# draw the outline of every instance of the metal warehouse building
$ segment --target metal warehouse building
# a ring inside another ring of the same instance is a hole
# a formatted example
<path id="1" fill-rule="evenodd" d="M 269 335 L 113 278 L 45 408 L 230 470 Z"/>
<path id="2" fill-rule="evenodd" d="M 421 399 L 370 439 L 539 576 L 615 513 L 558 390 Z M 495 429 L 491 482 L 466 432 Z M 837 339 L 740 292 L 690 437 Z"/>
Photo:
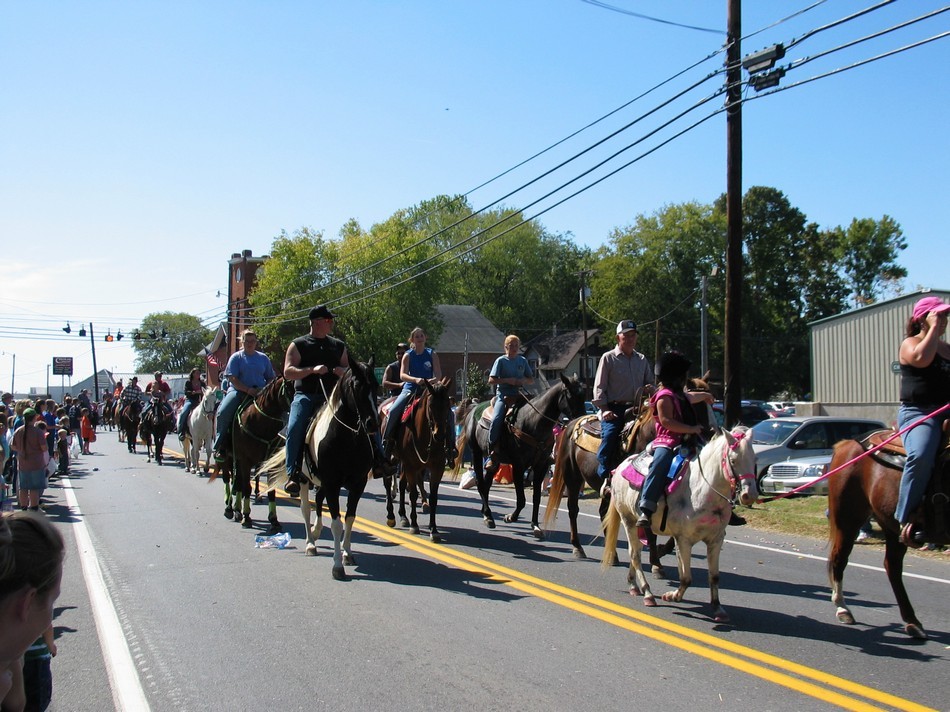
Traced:
<path id="1" fill-rule="evenodd" d="M 898 353 L 913 306 L 922 296 L 937 296 L 950 303 L 950 290 L 923 290 L 810 323 L 810 340 L 813 404 L 797 404 L 797 414 L 837 415 L 878 419 L 890 425 L 894 423 L 899 402 L 899 386 Z"/>

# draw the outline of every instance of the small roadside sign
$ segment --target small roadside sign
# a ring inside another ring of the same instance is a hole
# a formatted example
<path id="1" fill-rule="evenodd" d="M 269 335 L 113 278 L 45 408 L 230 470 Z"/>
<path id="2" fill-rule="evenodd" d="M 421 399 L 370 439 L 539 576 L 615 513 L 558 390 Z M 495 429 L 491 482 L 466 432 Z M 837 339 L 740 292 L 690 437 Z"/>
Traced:
<path id="1" fill-rule="evenodd" d="M 69 376 L 73 375 L 73 357 L 53 357 L 52 370 L 53 375 Z"/>

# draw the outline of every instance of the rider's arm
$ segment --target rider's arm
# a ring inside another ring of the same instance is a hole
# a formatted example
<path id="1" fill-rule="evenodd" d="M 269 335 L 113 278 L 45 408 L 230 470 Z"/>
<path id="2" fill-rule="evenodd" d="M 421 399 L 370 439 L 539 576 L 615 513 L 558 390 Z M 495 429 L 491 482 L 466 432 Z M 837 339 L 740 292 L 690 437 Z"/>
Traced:
<path id="1" fill-rule="evenodd" d="M 436 380 L 440 380 L 442 377 L 442 372 L 439 357 L 437 353 L 433 352 L 432 356 L 433 374 L 433 378 Z"/>
<path id="2" fill-rule="evenodd" d="M 247 386 L 241 382 L 237 376 L 229 375 L 229 381 L 230 385 L 233 389 L 253 396 L 257 394 L 260 389 Z"/>
<path id="3" fill-rule="evenodd" d="M 698 435 L 702 434 L 702 427 L 698 425 L 689 425 L 677 419 L 675 412 L 672 397 L 661 397 L 660 397 L 656 404 L 657 414 L 660 424 L 668 430 L 675 433 L 688 434 L 694 434 Z"/>

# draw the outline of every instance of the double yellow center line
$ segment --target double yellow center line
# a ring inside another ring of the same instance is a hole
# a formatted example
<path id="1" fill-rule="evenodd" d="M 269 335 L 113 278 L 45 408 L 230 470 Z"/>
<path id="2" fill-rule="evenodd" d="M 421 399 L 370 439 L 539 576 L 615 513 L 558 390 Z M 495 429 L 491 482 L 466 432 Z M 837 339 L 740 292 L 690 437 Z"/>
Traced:
<path id="1" fill-rule="evenodd" d="M 891 709 L 921 711 L 933 709 L 914 702 L 751 648 L 654 617 L 642 612 L 542 579 L 521 572 L 460 551 L 431 543 L 426 539 L 357 516 L 356 528 L 462 570 L 491 579 L 529 595 L 537 597 L 620 628 L 649 638 L 848 710 L 874 710 Z"/>

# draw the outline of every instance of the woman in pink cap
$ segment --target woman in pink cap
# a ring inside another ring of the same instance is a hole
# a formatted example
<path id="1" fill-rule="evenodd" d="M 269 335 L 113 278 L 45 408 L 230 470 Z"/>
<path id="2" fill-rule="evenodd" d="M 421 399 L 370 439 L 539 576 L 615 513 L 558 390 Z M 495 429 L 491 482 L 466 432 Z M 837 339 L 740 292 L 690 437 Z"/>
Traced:
<path id="1" fill-rule="evenodd" d="M 929 296 L 921 299 L 915 304 L 911 318 L 907 321 L 906 336 L 901 345 L 899 355 L 901 377 L 898 427 L 902 429 L 914 421 L 924 417 L 950 402 L 950 345 L 941 339 L 947 328 L 950 306 L 937 297 Z M 950 417 L 950 413 L 945 411 L 905 433 L 903 437 L 907 458 L 901 481 L 895 516 L 901 525 L 900 541 L 906 545 L 918 548 L 926 541 L 926 534 L 914 515 L 923 498 L 929 482 L 940 442 L 942 423 Z"/>

